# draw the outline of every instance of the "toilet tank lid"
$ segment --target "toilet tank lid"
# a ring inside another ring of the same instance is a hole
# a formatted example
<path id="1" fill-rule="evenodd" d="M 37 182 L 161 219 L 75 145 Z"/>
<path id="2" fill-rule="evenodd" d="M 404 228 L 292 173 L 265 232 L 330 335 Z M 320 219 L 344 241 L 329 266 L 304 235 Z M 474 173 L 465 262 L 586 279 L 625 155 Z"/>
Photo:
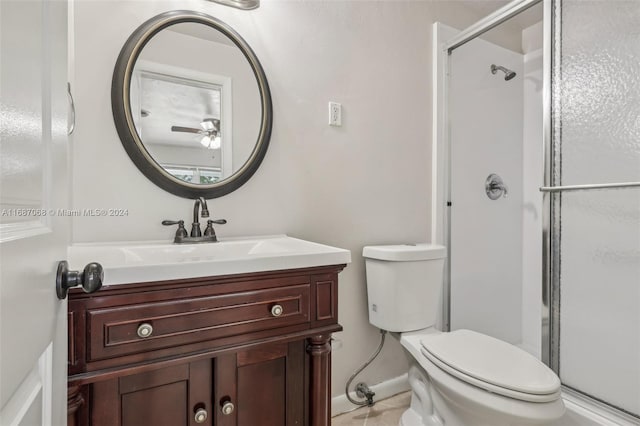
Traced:
<path id="1" fill-rule="evenodd" d="M 385 245 L 369 246 L 363 247 L 363 257 L 373 259 L 391 261 L 416 261 L 447 258 L 446 247 L 427 243 L 419 243 L 417 244 Z"/>

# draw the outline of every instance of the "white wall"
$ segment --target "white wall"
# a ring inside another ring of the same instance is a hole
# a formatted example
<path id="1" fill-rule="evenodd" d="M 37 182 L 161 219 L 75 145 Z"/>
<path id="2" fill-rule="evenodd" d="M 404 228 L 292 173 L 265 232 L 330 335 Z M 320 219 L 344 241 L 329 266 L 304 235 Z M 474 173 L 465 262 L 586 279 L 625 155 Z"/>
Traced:
<path id="1" fill-rule="evenodd" d="M 216 229 L 221 237 L 230 236 L 284 233 L 353 250 L 353 263 L 341 274 L 339 317 L 345 331 L 337 335 L 344 345 L 333 354 L 333 395 L 342 394 L 346 379 L 375 349 L 380 333 L 368 324 L 364 272 L 361 250 L 364 245 L 428 240 L 430 219 L 431 143 L 431 24 L 437 20 L 462 29 L 481 17 L 466 11 L 464 2 L 414 1 L 373 2 L 349 1 L 263 1 L 260 9 L 245 12 L 203 1 L 75 1 L 75 63 L 73 71 L 78 124 L 73 140 L 73 207 L 78 208 L 128 208 L 128 217 L 74 218 L 73 235 L 74 242 L 158 239 L 170 239 L 174 231 L 159 225 L 162 219 L 188 219 L 193 203 L 164 192 L 147 180 L 132 164 L 119 141 L 113 123 L 110 102 L 110 86 L 114 63 L 124 41 L 143 21 L 161 12 L 173 9 L 192 9 L 208 13 L 230 24 L 248 41 L 263 64 L 273 94 L 274 124 L 270 147 L 262 166 L 248 183 L 233 193 L 208 203 L 214 218 L 227 218 L 229 223 Z M 405 373 L 406 365 L 399 345 L 390 338 L 382 356 L 360 376 L 371 384 Z M 332 100 L 343 104 L 343 127 L 327 127 L 327 102 Z M 519 37 L 503 34 L 504 41 L 520 45 Z"/>
<path id="2" fill-rule="evenodd" d="M 451 161 L 451 329 L 467 328 L 493 336 L 512 343 L 519 343 L 521 338 L 522 272 L 522 190 L 523 62 L 522 55 L 481 39 L 476 39 L 452 51 L 450 62 L 449 104 Z M 509 189 L 508 197 L 490 201 L 485 192 L 485 181 L 490 173 L 499 174 Z M 502 72 L 493 75 L 489 69 L 492 64 L 500 65 L 517 72 L 516 77 L 506 82 Z"/>

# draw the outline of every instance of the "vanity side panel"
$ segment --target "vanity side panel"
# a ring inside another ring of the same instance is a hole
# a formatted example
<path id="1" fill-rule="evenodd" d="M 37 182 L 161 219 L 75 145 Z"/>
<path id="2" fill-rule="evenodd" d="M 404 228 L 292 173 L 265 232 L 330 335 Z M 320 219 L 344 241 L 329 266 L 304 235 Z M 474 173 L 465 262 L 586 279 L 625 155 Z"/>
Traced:
<path id="1" fill-rule="evenodd" d="M 338 273 L 319 274 L 310 276 L 311 283 L 312 317 L 311 327 L 316 327 L 333 324 L 337 324 L 338 320 Z"/>
<path id="2" fill-rule="evenodd" d="M 86 304 L 81 301 L 68 300 L 68 317 L 69 321 L 68 326 L 68 351 L 68 374 L 71 375 L 80 373 L 86 370 L 86 338 L 85 334 L 86 326 Z"/>

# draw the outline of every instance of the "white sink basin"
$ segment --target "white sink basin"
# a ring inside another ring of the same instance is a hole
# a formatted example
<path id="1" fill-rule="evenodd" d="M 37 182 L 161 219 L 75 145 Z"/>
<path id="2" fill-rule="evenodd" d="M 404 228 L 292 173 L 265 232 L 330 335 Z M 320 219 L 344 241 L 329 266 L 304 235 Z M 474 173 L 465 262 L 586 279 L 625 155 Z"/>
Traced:
<path id="1" fill-rule="evenodd" d="M 319 266 L 350 263 L 351 259 L 350 251 L 294 238 L 283 235 L 273 236 L 223 239 L 217 243 L 185 244 L 175 244 L 159 241 L 96 244 L 75 244 L 68 248 L 68 260 L 71 269 L 82 270 L 87 263 L 98 262 L 103 266 L 105 275 L 103 285 L 113 285 L 127 283 L 189 278 Z"/>

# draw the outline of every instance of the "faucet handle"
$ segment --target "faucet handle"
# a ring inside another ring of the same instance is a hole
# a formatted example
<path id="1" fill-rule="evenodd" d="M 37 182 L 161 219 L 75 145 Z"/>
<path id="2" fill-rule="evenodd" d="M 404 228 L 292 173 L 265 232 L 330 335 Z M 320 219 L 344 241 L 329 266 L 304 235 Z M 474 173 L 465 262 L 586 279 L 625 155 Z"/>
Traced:
<path id="1" fill-rule="evenodd" d="M 161 224 L 165 226 L 178 225 L 178 229 L 176 231 L 174 242 L 179 242 L 184 238 L 188 237 L 188 234 L 184 226 L 184 221 L 182 220 L 175 221 L 169 220 L 163 220 Z"/>
<path id="2" fill-rule="evenodd" d="M 217 220 L 207 220 L 207 226 L 205 230 L 204 235 L 206 237 L 212 237 L 216 240 L 217 240 L 214 228 L 213 229 L 213 224 L 225 224 L 228 222 L 224 219 L 219 219 Z"/>
<path id="3" fill-rule="evenodd" d="M 207 222 L 207 226 L 204 232 L 204 236 L 206 237 L 210 237 L 216 234 L 215 233 L 215 232 L 212 225 L 213 224 L 213 220 L 208 220 Z"/>

